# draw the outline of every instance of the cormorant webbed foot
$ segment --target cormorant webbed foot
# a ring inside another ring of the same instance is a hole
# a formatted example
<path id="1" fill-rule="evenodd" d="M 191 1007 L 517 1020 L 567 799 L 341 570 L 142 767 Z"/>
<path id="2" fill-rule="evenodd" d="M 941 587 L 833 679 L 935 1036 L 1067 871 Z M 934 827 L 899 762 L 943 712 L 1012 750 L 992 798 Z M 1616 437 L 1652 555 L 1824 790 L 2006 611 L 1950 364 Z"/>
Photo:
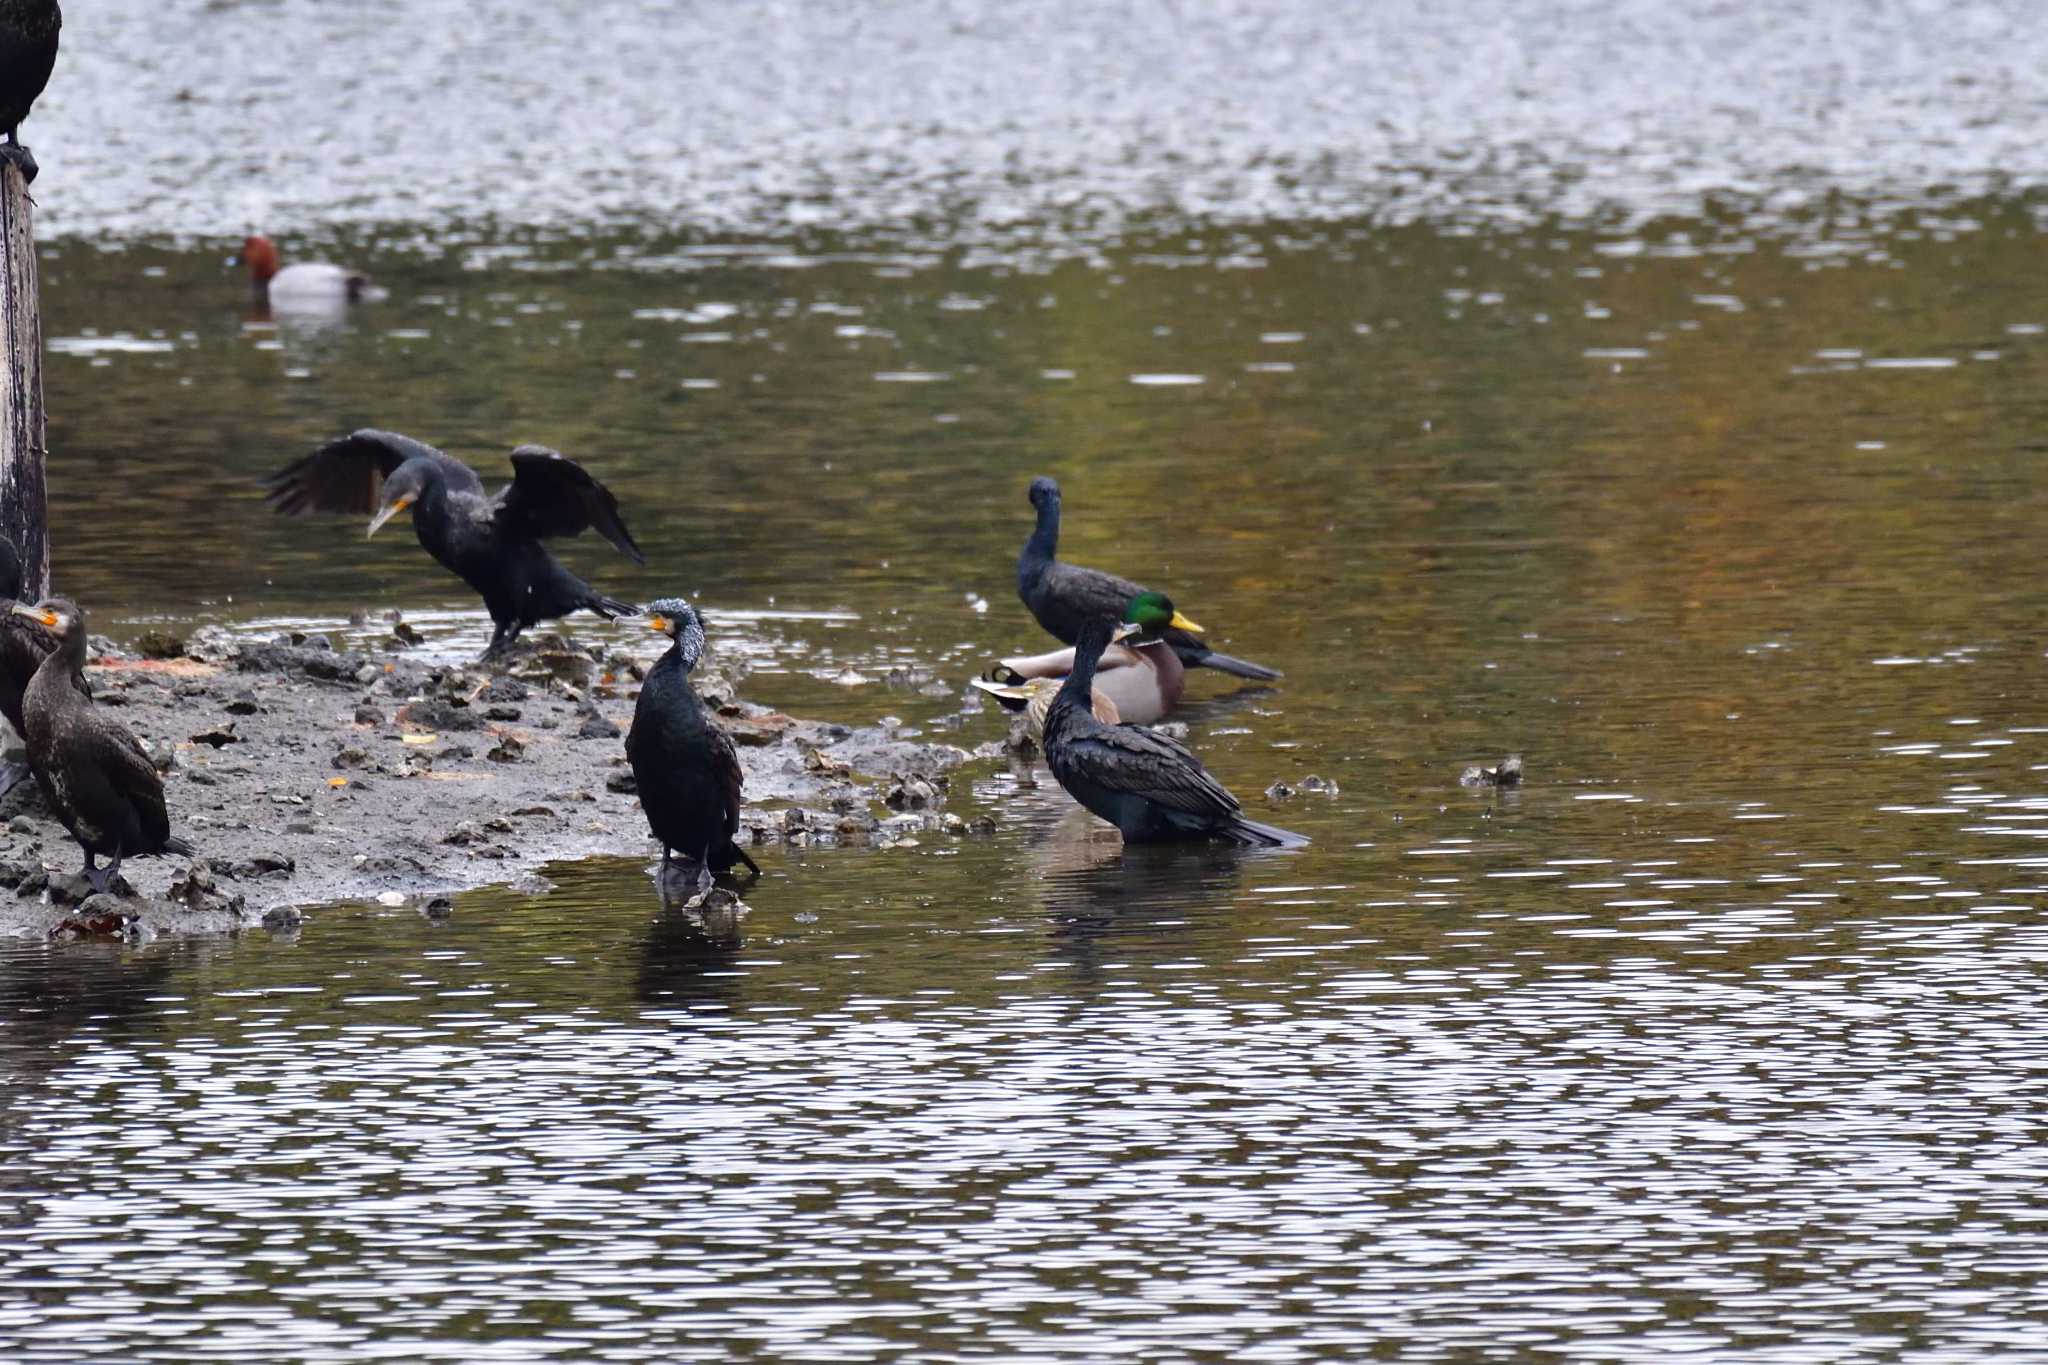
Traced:
<path id="1" fill-rule="evenodd" d="M 30 149 L 16 141 L 11 140 L 0 147 L 0 163 L 12 164 L 20 171 L 26 184 L 33 184 L 39 172 L 39 166 Z"/>

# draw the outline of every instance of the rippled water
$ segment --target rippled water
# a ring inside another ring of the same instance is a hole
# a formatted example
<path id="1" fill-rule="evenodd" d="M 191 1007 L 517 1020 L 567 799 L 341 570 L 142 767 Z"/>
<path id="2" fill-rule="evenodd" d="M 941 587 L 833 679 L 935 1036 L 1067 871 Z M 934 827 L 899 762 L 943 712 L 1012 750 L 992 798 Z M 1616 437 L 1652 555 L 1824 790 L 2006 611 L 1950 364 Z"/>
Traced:
<path id="1" fill-rule="evenodd" d="M 110 3 L 73 17 L 53 102 L 38 111 L 56 576 L 117 637 L 156 622 L 335 628 L 356 608 L 402 607 L 444 656 L 479 648 L 487 623 L 402 530 L 271 518 L 254 481 L 315 442 L 372 422 L 430 438 L 492 470 L 517 441 L 558 444 L 612 483 L 650 567 L 580 543 L 570 557 L 616 596 L 692 595 L 747 695 L 797 712 L 977 745 L 1002 729 L 903 666 L 954 684 L 1040 636 L 1012 596 L 1032 474 L 1063 479 L 1069 556 L 1163 585 L 1231 651 L 1286 670 L 1272 690 L 1195 675 L 1190 741 L 1260 817 L 1312 835 L 1298 853 L 1120 848 L 1033 769 L 982 762 L 956 773 L 948 809 L 997 816 L 994 837 L 871 850 L 771 850 L 736 922 L 662 906 L 639 858 L 554 867 L 551 893 L 474 892 L 445 920 L 355 905 L 321 909 L 296 936 L 125 946 L 0 943 L 0 1354 L 10 1359 L 1433 1359 L 1998 1360 L 2036 1352 L 2048 1325 L 2040 1161 L 2048 1039 L 2031 1021 L 2048 946 L 2048 743 L 2037 541 L 2048 279 L 2039 268 L 2039 28 L 2009 6 L 1736 7 L 1393 11 L 1336 27 L 1304 6 L 1129 8 L 1077 18 L 1027 81 L 978 7 L 897 6 L 812 27 L 794 6 L 739 34 L 704 14 L 576 25 L 509 6 L 285 4 L 171 12 Z M 346 318 L 257 318 L 205 233 L 247 211 L 378 274 L 392 298 Z M 684 102 L 628 80 L 599 115 L 563 81 L 435 82 L 539 39 L 565 72 L 659 67 Z M 109 130 L 170 82 L 186 132 L 142 156 Z M 197 44 L 184 68 L 121 57 L 257 24 L 275 41 Z M 1461 788 L 1461 768 L 1526 755 L 1521 791 Z M 851 122 L 817 118 L 827 53 L 857 94 Z M 281 73 L 334 66 L 394 77 L 313 88 Z M 456 115 L 472 119 L 445 175 L 420 171 Z M 1337 793 L 1270 801 L 1267 786 L 1315 775 Z M 562 155 L 534 159 L 525 107 Z"/>

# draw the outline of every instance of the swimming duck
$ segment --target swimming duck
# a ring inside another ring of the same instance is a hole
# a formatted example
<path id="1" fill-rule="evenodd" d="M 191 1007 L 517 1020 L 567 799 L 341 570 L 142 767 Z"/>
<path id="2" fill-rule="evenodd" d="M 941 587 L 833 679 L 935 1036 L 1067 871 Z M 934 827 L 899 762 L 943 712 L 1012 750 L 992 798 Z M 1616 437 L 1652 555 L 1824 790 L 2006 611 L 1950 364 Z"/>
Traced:
<path id="1" fill-rule="evenodd" d="M 253 289 L 259 300 L 286 310 L 295 306 L 327 308 L 350 303 L 370 302 L 385 298 L 387 293 L 373 284 L 367 275 L 330 263 L 299 263 L 281 267 L 278 249 L 266 235 L 248 235 L 236 260 L 248 266 Z"/>
<path id="2" fill-rule="evenodd" d="M 1091 713 L 1090 694 L 1099 659 L 1114 640 L 1138 630 L 1131 623 L 1117 623 L 1106 615 L 1084 624 L 1077 642 L 1073 669 L 1051 703 L 1045 722 L 1043 747 L 1049 768 L 1064 789 L 1091 812 L 1117 826 L 1126 842 L 1212 838 L 1253 846 L 1299 846 L 1309 841 L 1302 835 L 1245 819 L 1238 800 L 1221 785 L 1186 746 L 1142 725 L 1104 725 Z"/>
<path id="3" fill-rule="evenodd" d="M 35 181 L 39 168 L 29 148 L 20 143 L 17 130 L 48 83 L 58 50 L 62 14 L 57 0 L 0 0 L 0 129 L 6 133 L 5 144 L 0 146 L 0 161 L 15 165 L 28 183 Z"/>
<path id="4" fill-rule="evenodd" d="M 672 646 L 650 670 L 643 683 L 625 745 L 642 806 L 652 832 L 663 847 L 662 870 L 667 872 L 672 848 L 700 864 L 703 883 L 743 862 L 756 877 L 761 870 L 733 838 L 739 827 L 743 777 L 733 742 L 706 709 L 688 682 L 705 646 L 705 634 L 695 609 L 683 598 L 664 598 L 648 605 L 648 627 L 671 638 Z"/>
<path id="5" fill-rule="evenodd" d="M 32 677 L 24 698 L 25 738 L 32 770 L 52 811 L 84 851 L 83 875 L 97 892 L 112 891 L 123 857 L 194 853 L 191 845 L 170 833 L 161 776 L 129 729 L 93 705 L 84 680 L 88 639 L 84 613 L 66 598 L 49 598 L 33 606 L 15 603 L 10 611 L 52 635 L 58 644 Z M 102 868 L 95 865 L 95 854 L 110 856 L 112 864 Z"/>
<path id="6" fill-rule="evenodd" d="M 1123 620 L 1139 628 L 1130 642 L 1114 644 L 1102 655 L 1093 685 L 1093 696 L 1109 703 L 1112 714 L 1105 717 L 1099 704 L 1094 713 L 1106 723 L 1154 724 L 1179 705 L 1184 692 L 1185 668 L 1166 637 L 1170 630 L 1189 631 L 1201 628 L 1180 614 L 1164 594 L 1144 590 L 1130 599 Z M 1005 658 L 974 685 L 1002 700 L 1015 695 L 999 689 L 1032 680 L 1062 678 L 1072 671 L 1075 651 L 1072 647 L 1036 656 Z"/>
<path id="7" fill-rule="evenodd" d="M 513 481 L 492 497 L 471 467 L 424 443 L 396 433 L 363 429 L 318 448 L 265 480 L 271 506 L 287 516 L 313 512 L 374 513 L 366 534 L 373 534 L 394 515 L 409 508 L 417 538 L 428 552 L 482 595 L 496 629 L 483 657 L 491 658 L 536 622 L 588 609 L 606 619 L 638 613 L 634 605 L 601 595 L 565 568 L 542 543 L 542 537 L 572 536 L 592 527 L 638 565 L 646 562 L 623 522 L 614 495 L 573 460 L 549 448 L 525 444 L 512 451 Z"/>
<path id="8" fill-rule="evenodd" d="M 1115 619 L 1132 597 L 1146 590 L 1128 580 L 1100 571 L 1058 562 L 1056 556 L 1062 504 L 1058 484 L 1050 477 L 1039 477 L 1030 485 L 1029 498 L 1037 513 L 1036 527 L 1020 553 L 1017 569 L 1019 596 L 1046 630 L 1068 645 L 1075 645 L 1084 622 L 1098 618 Z M 1186 668 L 1209 667 L 1246 679 L 1273 680 L 1283 676 L 1277 670 L 1218 652 L 1196 637 L 1201 630 L 1182 618 L 1174 622 L 1164 636 Z"/>

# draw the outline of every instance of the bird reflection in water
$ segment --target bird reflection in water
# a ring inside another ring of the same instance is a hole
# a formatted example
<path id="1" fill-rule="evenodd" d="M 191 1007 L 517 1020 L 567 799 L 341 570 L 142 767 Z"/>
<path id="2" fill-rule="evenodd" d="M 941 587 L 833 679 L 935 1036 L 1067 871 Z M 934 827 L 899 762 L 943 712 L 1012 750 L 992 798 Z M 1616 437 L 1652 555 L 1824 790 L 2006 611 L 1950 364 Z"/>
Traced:
<path id="1" fill-rule="evenodd" d="M 749 907 L 725 886 L 700 892 L 694 866 L 686 870 L 679 864 L 656 878 L 661 910 L 650 922 L 641 950 L 634 995 L 644 1002 L 667 1005 L 733 1007 L 746 974 L 735 963 L 744 942 L 743 919 Z"/>
<path id="2" fill-rule="evenodd" d="M 1233 910 L 1243 894 L 1245 866 L 1254 859 L 1281 855 L 1220 842 L 1187 842 L 1125 845 L 1116 829 L 1075 806 L 1049 827 L 1045 838 L 1029 854 L 1054 947 L 1084 975 L 1094 973 L 1107 944 L 1182 937 Z M 1110 956 L 1120 956 L 1125 949 L 1119 945 Z"/>

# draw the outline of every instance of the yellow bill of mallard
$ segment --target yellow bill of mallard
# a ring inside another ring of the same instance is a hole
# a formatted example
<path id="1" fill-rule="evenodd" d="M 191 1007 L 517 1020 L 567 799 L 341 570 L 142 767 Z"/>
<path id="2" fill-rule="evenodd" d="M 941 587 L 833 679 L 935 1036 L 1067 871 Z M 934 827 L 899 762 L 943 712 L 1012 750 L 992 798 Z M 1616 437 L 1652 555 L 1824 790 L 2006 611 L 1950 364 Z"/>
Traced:
<path id="1" fill-rule="evenodd" d="M 1170 628 L 1196 634 L 1204 633 L 1204 628 L 1176 610 L 1169 624 Z"/>

